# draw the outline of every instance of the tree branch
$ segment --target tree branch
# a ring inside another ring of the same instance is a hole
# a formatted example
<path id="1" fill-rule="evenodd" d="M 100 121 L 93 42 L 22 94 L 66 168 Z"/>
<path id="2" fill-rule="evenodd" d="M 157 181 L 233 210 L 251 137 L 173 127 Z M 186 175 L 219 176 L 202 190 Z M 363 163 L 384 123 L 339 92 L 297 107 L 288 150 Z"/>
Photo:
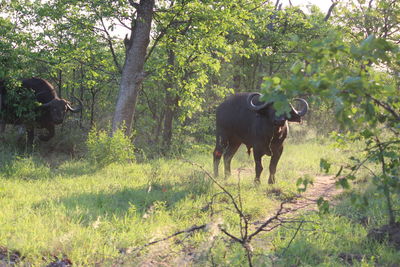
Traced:
<path id="1" fill-rule="evenodd" d="M 138 252 L 151 245 L 153 245 L 157 243 L 165 241 L 181 234 L 185 233 L 189 233 L 200 230 L 204 229 L 207 225 L 208 224 L 202 224 L 204 225 L 197 226 L 195 225 L 187 229 L 180 231 L 177 232 L 171 235 L 164 238 L 160 239 L 144 244 L 144 245 L 133 250 L 133 252 Z"/>
<path id="2" fill-rule="evenodd" d="M 288 248 L 289 248 L 292 242 L 297 235 L 302 225 L 303 225 L 304 221 L 301 221 L 295 233 L 292 237 L 289 243 L 284 250 L 281 255 L 283 256 L 286 252 Z"/>
<path id="3" fill-rule="evenodd" d="M 400 121 L 400 115 L 394 110 L 393 109 L 390 105 L 371 96 L 370 94 L 366 94 L 366 96 L 373 100 L 375 103 L 383 108 L 393 115 L 396 120 L 399 121 Z"/>
<path id="4" fill-rule="evenodd" d="M 100 21 L 104 30 L 105 34 L 106 34 L 107 38 L 105 38 L 109 46 L 113 59 L 114 63 L 117 68 L 120 74 L 121 72 L 122 74 L 122 69 L 118 61 L 114 48 L 112 43 L 112 39 L 109 33 L 106 28 L 102 17 L 100 17 Z"/>
<path id="5" fill-rule="evenodd" d="M 329 20 L 330 17 L 333 10 L 338 3 L 339 2 L 333 2 L 329 9 L 328 10 L 328 11 L 324 19 L 325 22 Z"/>
<path id="6" fill-rule="evenodd" d="M 132 0 L 129 0 L 130 5 L 136 9 L 138 9 L 140 6 L 141 5 L 137 3 Z"/>
<path id="7" fill-rule="evenodd" d="M 277 220 L 279 216 L 285 213 L 287 213 L 287 211 L 285 212 L 283 212 L 283 205 L 287 203 L 287 201 L 285 201 L 281 203 L 280 207 L 275 216 L 272 217 L 267 220 L 251 234 L 248 237 L 249 242 L 254 236 L 255 236 L 259 233 L 264 230 L 265 227 L 269 225 L 269 224 L 275 220 Z"/>

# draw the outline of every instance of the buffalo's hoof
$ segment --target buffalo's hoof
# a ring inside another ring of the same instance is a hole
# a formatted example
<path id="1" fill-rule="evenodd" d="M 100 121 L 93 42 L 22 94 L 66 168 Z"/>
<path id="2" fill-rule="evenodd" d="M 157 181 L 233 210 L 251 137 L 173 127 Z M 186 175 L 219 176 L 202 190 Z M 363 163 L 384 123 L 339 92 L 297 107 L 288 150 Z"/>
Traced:
<path id="1" fill-rule="evenodd" d="M 275 184 L 275 179 L 274 175 L 271 175 L 268 180 L 268 184 Z"/>
<path id="2" fill-rule="evenodd" d="M 256 185 L 260 185 L 260 179 L 258 178 L 257 177 L 254 181 L 254 182 Z"/>

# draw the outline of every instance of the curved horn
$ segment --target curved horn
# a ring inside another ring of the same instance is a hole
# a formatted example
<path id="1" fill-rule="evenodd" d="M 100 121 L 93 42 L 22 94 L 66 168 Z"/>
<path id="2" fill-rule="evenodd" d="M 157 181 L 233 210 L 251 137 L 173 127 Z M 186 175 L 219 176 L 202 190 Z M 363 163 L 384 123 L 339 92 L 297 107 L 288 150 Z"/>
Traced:
<path id="1" fill-rule="evenodd" d="M 261 97 L 262 95 L 259 93 L 250 93 L 247 99 L 248 108 L 251 110 L 258 111 L 264 108 L 271 103 L 269 102 L 265 102 L 259 105 L 255 105 L 253 102 L 254 97 L 257 96 Z"/>
<path id="2" fill-rule="evenodd" d="M 46 103 L 42 103 L 42 107 L 49 107 L 55 100 L 56 99 L 52 99 L 52 100 Z"/>
<path id="3" fill-rule="evenodd" d="M 75 99 L 79 102 L 79 106 L 76 108 L 72 108 L 69 104 L 67 101 L 67 106 L 68 110 L 74 113 L 80 112 L 82 110 L 83 106 L 83 104 L 81 100 L 74 96 L 71 97 Z"/>
<path id="4" fill-rule="evenodd" d="M 292 100 L 296 101 L 301 102 L 303 106 L 303 109 L 300 111 L 298 111 L 292 107 L 295 112 L 296 112 L 298 116 L 302 117 L 303 116 L 307 113 L 309 106 L 306 100 L 305 100 L 301 98 L 296 98 Z"/>

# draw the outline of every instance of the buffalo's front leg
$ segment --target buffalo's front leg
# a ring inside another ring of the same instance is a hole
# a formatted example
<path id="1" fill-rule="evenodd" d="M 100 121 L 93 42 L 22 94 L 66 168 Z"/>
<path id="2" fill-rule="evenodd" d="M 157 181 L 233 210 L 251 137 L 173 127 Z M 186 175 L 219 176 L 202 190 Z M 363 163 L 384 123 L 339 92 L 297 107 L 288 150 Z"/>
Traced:
<path id="1" fill-rule="evenodd" d="M 260 183 L 260 177 L 263 170 L 262 161 L 262 157 L 264 154 L 262 151 L 255 149 L 254 148 L 253 153 L 255 164 L 255 172 L 256 174 L 254 183 Z"/>
<path id="2" fill-rule="evenodd" d="M 269 169 L 270 173 L 268 183 L 270 184 L 274 184 L 275 182 L 275 176 L 277 165 L 281 156 L 283 150 L 283 146 L 281 145 L 279 146 L 274 147 L 270 150 L 272 150 L 272 154 L 270 162 Z"/>
<path id="3" fill-rule="evenodd" d="M 214 175 L 214 177 L 218 177 L 218 171 L 220 160 L 222 156 L 226 146 L 227 146 L 227 139 L 224 134 L 218 133 L 216 136 L 216 145 L 213 154 Z"/>
<path id="4" fill-rule="evenodd" d="M 238 149 L 240 145 L 240 143 L 229 143 L 229 144 L 224 154 L 224 162 L 225 178 L 229 177 L 231 174 L 231 161 L 234 155 Z"/>

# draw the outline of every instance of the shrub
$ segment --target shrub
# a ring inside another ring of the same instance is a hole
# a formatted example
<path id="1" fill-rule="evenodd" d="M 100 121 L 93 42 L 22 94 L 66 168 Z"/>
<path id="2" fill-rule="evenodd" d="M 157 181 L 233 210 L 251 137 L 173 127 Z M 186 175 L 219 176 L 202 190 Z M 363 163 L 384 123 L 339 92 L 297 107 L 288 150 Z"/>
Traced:
<path id="1" fill-rule="evenodd" d="M 94 127 L 89 133 L 86 144 L 88 151 L 88 159 L 93 162 L 102 166 L 104 166 L 113 163 L 123 163 L 130 162 L 134 160 L 134 147 L 130 140 L 130 138 L 125 135 L 123 130 L 119 129 L 111 135 L 107 131 L 103 130 L 98 130 Z"/>

